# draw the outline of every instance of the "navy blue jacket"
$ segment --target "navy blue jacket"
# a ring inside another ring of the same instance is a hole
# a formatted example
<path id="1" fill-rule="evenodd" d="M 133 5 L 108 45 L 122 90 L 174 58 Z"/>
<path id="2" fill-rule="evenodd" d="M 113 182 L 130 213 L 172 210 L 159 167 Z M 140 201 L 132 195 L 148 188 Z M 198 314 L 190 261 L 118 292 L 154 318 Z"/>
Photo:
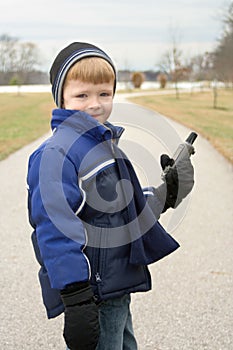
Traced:
<path id="1" fill-rule="evenodd" d="M 151 279 L 147 265 L 160 259 L 177 249 L 179 245 L 160 225 L 157 218 L 162 209 L 161 205 L 154 192 L 147 189 L 144 194 L 130 161 L 117 145 L 123 129 L 107 123 L 103 125 L 84 112 L 59 109 L 53 111 L 52 123 L 53 135 L 30 156 L 27 179 L 28 185 L 28 198 L 29 220 L 34 229 L 32 240 L 37 259 L 41 266 L 39 274 L 44 304 L 49 318 L 58 316 L 64 309 L 60 296 L 60 290 L 72 283 L 90 280 L 95 296 L 99 301 L 124 295 L 127 293 L 151 290 Z"/>

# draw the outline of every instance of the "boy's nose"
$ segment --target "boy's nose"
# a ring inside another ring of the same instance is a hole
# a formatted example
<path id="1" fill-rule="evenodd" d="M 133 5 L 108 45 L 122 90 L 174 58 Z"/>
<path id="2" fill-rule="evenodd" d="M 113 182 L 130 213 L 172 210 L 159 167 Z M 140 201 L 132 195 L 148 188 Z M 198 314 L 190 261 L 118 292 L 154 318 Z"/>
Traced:
<path id="1" fill-rule="evenodd" d="M 100 106 L 100 102 L 98 96 L 93 96 L 95 97 L 92 97 L 90 101 L 89 108 L 95 109 L 93 108 L 99 108 Z"/>

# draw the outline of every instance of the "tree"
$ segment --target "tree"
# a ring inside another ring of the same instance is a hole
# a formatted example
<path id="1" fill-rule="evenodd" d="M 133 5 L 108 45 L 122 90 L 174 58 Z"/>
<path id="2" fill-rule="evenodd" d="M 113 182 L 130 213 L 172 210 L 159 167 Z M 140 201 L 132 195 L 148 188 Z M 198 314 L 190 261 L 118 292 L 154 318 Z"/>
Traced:
<path id="1" fill-rule="evenodd" d="M 181 50 L 179 47 L 177 38 L 177 34 L 175 30 L 172 31 L 171 40 L 171 46 L 163 55 L 161 61 L 161 63 L 159 64 L 161 71 L 169 75 L 172 81 L 174 82 L 176 91 L 176 97 L 178 100 L 179 96 L 179 93 L 178 82 L 186 78 L 190 71 L 188 67 L 183 63 L 183 54 Z"/>
<path id="2" fill-rule="evenodd" d="M 17 94 L 20 95 L 20 90 L 21 82 L 20 78 L 16 75 L 14 77 L 13 75 L 10 81 L 9 80 L 9 85 L 16 86 L 17 86 Z"/>
<path id="3" fill-rule="evenodd" d="M 7 84 L 9 82 L 10 78 L 10 74 L 13 70 L 14 72 L 15 65 L 15 61 L 16 51 L 17 51 L 16 47 L 18 40 L 17 38 L 11 37 L 10 36 L 6 34 L 2 34 L 0 37 L 0 77 L 1 81 L 3 84 Z"/>
<path id="4" fill-rule="evenodd" d="M 162 58 L 162 62 L 159 67 L 161 67 L 163 72 L 168 74 L 171 78 L 175 85 L 176 93 L 176 98 L 179 98 L 179 93 L 178 82 L 185 78 L 185 76 L 188 72 L 188 68 L 183 65 L 182 62 L 182 51 L 177 47 L 175 42 L 173 42 L 173 45 L 171 49 L 167 50 L 163 56 Z"/>
<path id="5" fill-rule="evenodd" d="M 215 78 L 215 75 L 213 69 L 213 53 L 209 52 L 205 52 L 204 54 L 200 54 L 195 56 L 191 58 L 190 63 L 190 70 L 191 68 L 192 76 L 193 80 L 200 81 L 207 80 L 211 80 Z"/>
<path id="6" fill-rule="evenodd" d="M 16 70 L 21 81 L 26 82 L 27 80 L 28 74 L 33 71 L 38 64 L 38 51 L 37 47 L 34 43 L 28 42 L 24 43 L 21 43 L 18 48 L 16 60 Z"/>
<path id="7" fill-rule="evenodd" d="M 233 83 L 233 26 L 233 2 L 231 2 L 228 9 L 224 15 L 222 20 L 224 24 L 224 28 L 221 36 L 218 41 L 218 45 L 213 55 L 213 65 L 215 70 L 217 74 L 217 78 L 226 82 L 227 83 Z"/>
<path id="8" fill-rule="evenodd" d="M 8 84 L 14 76 L 18 76 L 18 77 L 23 84 L 27 82 L 28 73 L 33 71 L 38 63 L 38 50 L 35 44 L 29 42 L 25 43 L 19 42 L 19 38 L 12 37 L 7 34 L 2 34 L 0 37 L 0 80 L 1 84 Z"/>

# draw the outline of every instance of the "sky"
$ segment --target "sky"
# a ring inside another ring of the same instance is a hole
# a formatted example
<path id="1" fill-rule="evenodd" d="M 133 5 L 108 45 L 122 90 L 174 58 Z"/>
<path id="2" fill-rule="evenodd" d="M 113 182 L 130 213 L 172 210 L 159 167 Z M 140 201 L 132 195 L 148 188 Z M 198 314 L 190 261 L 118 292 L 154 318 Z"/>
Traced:
<path id="1" fill-rule="evenodd" d="M 230 0 L 133 0 L 98 0 L 42 0 L 38 1 L 28 0 L 8 0 L 2 2 L 0 8 L 0 34 L 7 34 L 17 38 L 21 41 L 36 43 L 40 52 L 40 69 L 45 71 L 49 70 L 54 58 L 60 50 L 74 41 L 84 41 L 97 45 L 108 53 L 116 64 L 117 69 L 146 70 L 154 70 L 161 61 L 162 56 L 172 45 L 172 38 L 176 39 L 177 45 L 182 51 L 183 57 L 188 58 L 214 49 L 222 30 L 221 18 Z"/>

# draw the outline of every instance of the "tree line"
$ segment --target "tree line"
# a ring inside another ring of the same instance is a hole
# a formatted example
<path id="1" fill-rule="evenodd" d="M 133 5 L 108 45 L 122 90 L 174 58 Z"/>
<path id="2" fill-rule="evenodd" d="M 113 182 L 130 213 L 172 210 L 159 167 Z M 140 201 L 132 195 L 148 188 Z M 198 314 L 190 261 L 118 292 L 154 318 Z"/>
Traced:
<path id="1" fill-rule="evenodd" d="M 176 36 L 173 31 L 170 48 L 164 53 L 161 60 L 160 67 L 163 74 L 161 74 L 161 79 L 164 78 L 164 74 L 169 75 L 170 79 L 177 85 L 179 81 L 183 80 L 194 81 L 201 81 L 205 80 L 210 81 L 219 81 L 223 82 L 228 86 L 233 86 L 233 2 L 231 2 L 223 15 L 222 21 L 223 25 L 222 33 L 217 41 L 216 49 L 211 52 L 206 52 L 192 57 L 188 60 L 185 60 L 183 53 L 179 46 Z"/>
<path id="2" fill-rule="evenodd" d="M 224 25 L 221 35 L 217 42 L 216 49 L 212 52 L 208 52 L 192 57 L 188 60 L 183 59 L 183 53 L 180 49 L 175 36 L 172 37 L 171 47 L 163 54 L 161 59 L 158 80 L 160 81 L 161 87 L 165 87 L 167 79 L 172 80 L 177 87 L 180 80 L 199 81 L 207 80 L 210 81 L 216 80 L 221 81 L 228 85 L 233 87 L 233 2 L 232 0 L 223 15 L 222 21 Z M 41 83 L 48 82 L 48 78 L 47 73 L 40 72 L 40 59 L 39 50 L 35 43 L 29 42 L 21 42 L 18 38 L 10 36 L 7 33 L 0 35 L 0 85 L 12 84 L 17 85 L 32 83 L 32 82 Z M 142 76 L 134 71 L 130 78 L 138 82 L 143 80 Z"/>
<path id="3" fill-rule="evenodd" d="M 10 36 L 7 34 L 2 34 L 0 37 L 0 85 L 15 84 L 20 85 L 26 83 L 30 80 L 29 77 L 37 71 L 39 66 L 39 51 L 35 43 L 29 42 L 21 42 L 18 38 Z"/>

